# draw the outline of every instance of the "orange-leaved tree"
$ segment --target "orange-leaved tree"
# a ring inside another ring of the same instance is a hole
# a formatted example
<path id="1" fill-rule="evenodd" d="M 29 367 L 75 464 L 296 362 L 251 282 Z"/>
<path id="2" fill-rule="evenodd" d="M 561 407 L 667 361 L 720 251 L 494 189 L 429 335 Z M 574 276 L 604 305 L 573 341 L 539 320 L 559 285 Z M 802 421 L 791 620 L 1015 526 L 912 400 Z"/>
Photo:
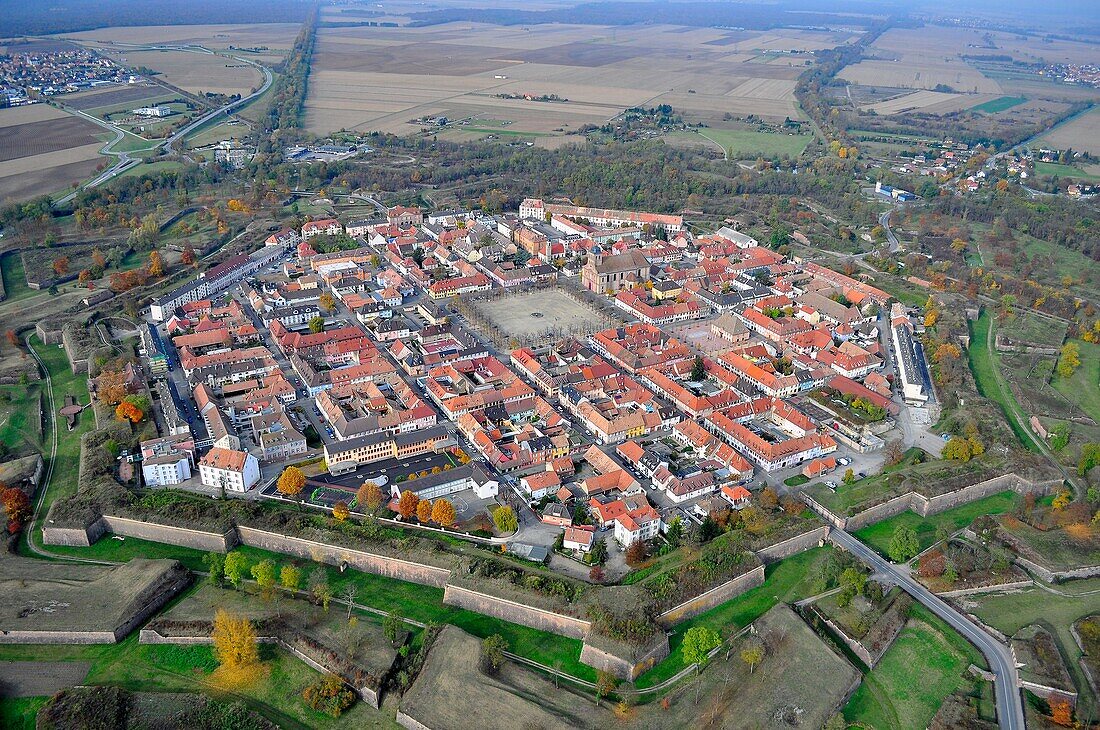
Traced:
<path id="1" fill-rule="evenodd" d="M 373 513 L 377 512 L 383 503 L 384 497 L 379 486 L 373 482 L 365 482 L 358 491 L 356 497 L 357 504 L 361 510 L 365 509 Z"/>
<path id="2" fill-rule="evenodd" d="M 426 524 L 431 521 L 432 511 L 432 505 L 430 500 L 425 499 L 418 502 L 416 514 L 417 514 L 417 518 L 422 524 Z"/>
<path id="3" fill-rule="evenodd" d="M 10 534 L 16 534 L 21 530 L 31 512 L 29 499 L 25 492 L 17 487 L 4 488 L 4 485 L 0 484 L 0 499 L 7 517 L 8 523 L 7 529 Z"/>
<path id="4" fill-rule="evenodd" d="M 343 522 L 348 518 L 350 511 L 347 503 L 340 501 L 333 506 L 333 517 L 338 521 Z"/>
<path id="5" fill-rule="evenodd" d="M 455 510 L 451 502 L 443 498 L 439 498 L 433 503 L 431 517 L 434 522 L 444 527 L 449 527 L 454 524 L 456 516 Z"/>
<path id="6" fill-rule="evenodd" d="M 277 484 L 277 491 L 284 496 L 294 499 L 299 498 L 306 484 L 306 477 L 299 467 L 289 466 L 283 472 L 278 479 Z"/>
<path id="7" fill-rule="evenodd" d="M 139 423 L 144 417 L 143 411 L 134 404 L 127 401 L 123 401 L 115 408 L 115 415 L 118 420 L 128 420 L 132 423 Z"/>
<path id="8" fill-rule="evenodd" d="M 226 681 L 233 684 L 243 683 L 254 677 L 260 663 L 255 629 L 249 620 L 229 613 L 223 609 L 218 609 L 215 614 L 212 636 L 214 655 L 220 665 L 219 672 Z"/>
<path id="9" fill-rule="evenodd" d="M 417 512 L 417 506 L 420 501 L 416 494 L 408 490 L 404 490 L 401 494 L 398 504 L 398 513 L 403 519 L 407 519 Z"/>

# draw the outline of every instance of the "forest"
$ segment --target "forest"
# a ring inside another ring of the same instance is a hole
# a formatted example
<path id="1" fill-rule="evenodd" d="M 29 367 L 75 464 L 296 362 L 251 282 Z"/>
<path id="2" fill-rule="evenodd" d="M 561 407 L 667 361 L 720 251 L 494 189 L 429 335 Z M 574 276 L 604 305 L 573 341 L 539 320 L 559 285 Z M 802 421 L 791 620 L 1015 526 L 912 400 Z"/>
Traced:
<path id="1" fill-rule="evenodd" d="M 311 0 L 270 0 L 260 3 L 249 0 L 188 0 L 184 3 L 173 0 L 146 0 L 140 4 L 125 0 L 56 0 L 49 3 L 23 3 L 5 2 L 0 13 L 0 24 L 5 36 L 55 34 L 107 27 L 146 26 L 153 17 L 161 25 L 260 23 L 271 22 L 274 17 L 279 22 L 296 23 L 304 21 L 314 4 Z"/>

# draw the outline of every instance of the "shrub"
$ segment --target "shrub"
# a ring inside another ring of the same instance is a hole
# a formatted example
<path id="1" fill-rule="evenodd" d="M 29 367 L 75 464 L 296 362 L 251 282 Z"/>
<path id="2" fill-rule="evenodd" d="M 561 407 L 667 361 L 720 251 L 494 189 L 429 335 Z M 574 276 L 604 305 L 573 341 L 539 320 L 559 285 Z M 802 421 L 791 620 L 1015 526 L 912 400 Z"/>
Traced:
<path id="1" fill-rule="evenodd" d="M 356 694 L 339 677 L 333 674 L 325 674 L 303 690 L 302 696 L 308 706 L 314 710 L 325 713 L 333 717 L 338 717 L 355 702 Z"/>

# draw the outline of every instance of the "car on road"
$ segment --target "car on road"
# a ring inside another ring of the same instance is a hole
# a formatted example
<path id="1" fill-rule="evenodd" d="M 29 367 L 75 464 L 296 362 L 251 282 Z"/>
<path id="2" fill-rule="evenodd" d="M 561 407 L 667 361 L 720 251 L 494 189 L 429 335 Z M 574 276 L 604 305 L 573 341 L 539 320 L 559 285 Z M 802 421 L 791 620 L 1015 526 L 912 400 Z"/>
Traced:
<path id="1" fill-rule="evenodd" d="M 842 466 L 846 466 L 852 463 L 850 459 L 845 457 L 837 458 L 837 463 Z"/>

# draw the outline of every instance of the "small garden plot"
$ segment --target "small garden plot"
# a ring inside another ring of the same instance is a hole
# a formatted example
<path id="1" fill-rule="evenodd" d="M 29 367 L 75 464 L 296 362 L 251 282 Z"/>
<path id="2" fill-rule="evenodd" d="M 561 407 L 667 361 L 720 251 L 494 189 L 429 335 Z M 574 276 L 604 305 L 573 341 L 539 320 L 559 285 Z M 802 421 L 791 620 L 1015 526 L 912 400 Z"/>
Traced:
<path id="1" fill-rule="evenodd" d="M 574 694 L 566 682 L 557 688 L 550 679 L 507 662 L 494 674 L 487 674 L 479 665 L 481 641 L 457 628 L 448 625 L 439 633 L 431 647 L 419 676 L 401 699 L 400 711 L 425 727 L 438 728 L 477 728 L 487 730 L 538 727 L 548 730 L 605 727 L 615 724 L 610 710 L 593 708 L 590 698 Z"/>
<path id="2" fill-rule="evenodd" d="M 1036 625 L 1028 625 L 1011 637 L 1011 646 L 1016 655 L 1016 661 L 1021 665 L 1020 674 L 1022 680 L 1069 692 L 1075 691 L 1073 683 L 1062 656 L 1052 635 L 1043 627 Z"/>
<path id="3" fill-rule="evenodd" d="M 668 696 L 668 709 L 653 707 L 638 719 L 637 727 L 701 727 L 748 728 L 781 727 L 820 728 L 858 681 L 859 671 L 830 647 L 786 605 L 777 605 L 753 623 L 755 635 L 747 634 L 731 643 L 728 657 L 720 652 L 696 681 L 701 687 L 683 686 Z M 763 658 L 752 668 L 741 657 L 741 650 L 751 646 L 763 648 Z"/>
<path id="4" fill-rule="evenodd" d="M 912 617 L 893 644 L 873 670 L 864 677 L 864 681 L 843 710 L 845 719 L 865 727 L 884 728 L 926 728 L 945 698 L 968 684 L 967 668 L 971 662 L 980 666 L 985 663 L 978 651 L 940 620 L 921 606 L 914 605 L 911 610 Z"/>

